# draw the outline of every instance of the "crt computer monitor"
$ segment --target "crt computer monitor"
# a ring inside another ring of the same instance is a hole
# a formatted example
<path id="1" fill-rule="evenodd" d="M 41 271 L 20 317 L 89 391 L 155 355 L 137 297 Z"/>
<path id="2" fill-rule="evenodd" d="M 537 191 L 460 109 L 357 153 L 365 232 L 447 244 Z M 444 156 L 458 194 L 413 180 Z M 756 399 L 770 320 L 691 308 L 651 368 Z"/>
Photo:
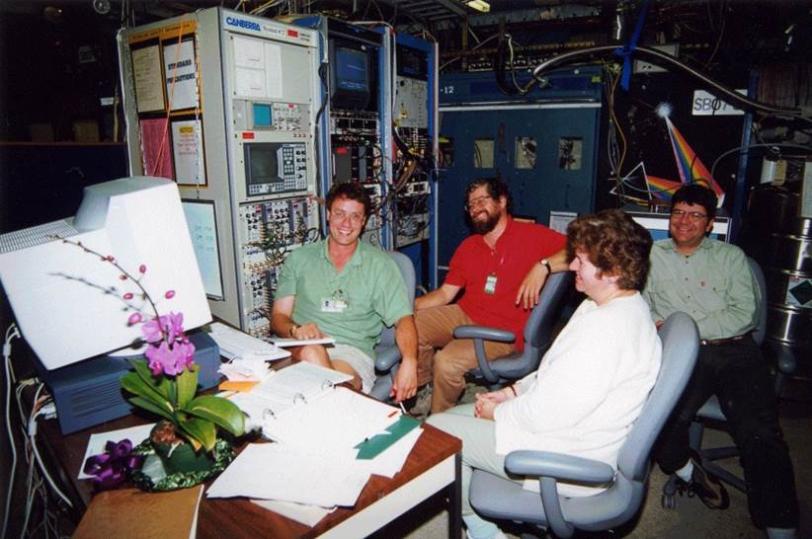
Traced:
<path id="1" fill-rule="evenodd" d="M 86 187 L 81 205 L 74 217 L 6 234 L 0 236 L 0 280 L 22 334 L 47 370 L 57 369 L 92 357 L 129 347 L 141 337 L 140 324 L 128 325 L 127 320 L 132 311 L 126 311 L 118 293 L 107 293 L 110 286 L 120 291 L 138 291 L 130 282 L 120 280 L 120 272 L 111 265 L 73 245 L 66 244 L 55 236 L 64 237 L 105 255 L 111 255 L 132 275 L 139 275 L 139 266 L 144 265 L 146 269 L 141 281 L 156 303 L 159 313 L 182 312 L 186 331 L 211 322 L 211 315 L 176 184 L 166 179 L 143 177 L 128 177 Z M 170 300 L 164 296 L 169 289 L 176 293 Z"/>
<path id="2" fill-rule="evenodd" d="M 371 72 L 370 51 L 345 44 L 339 40 L 330 40 L 331 60 L 330 66 L 331 80 L 331 93 L 332 103 L 335 108 L 366 109 L 369 103 L 372 92 L 371 87 Z"/>

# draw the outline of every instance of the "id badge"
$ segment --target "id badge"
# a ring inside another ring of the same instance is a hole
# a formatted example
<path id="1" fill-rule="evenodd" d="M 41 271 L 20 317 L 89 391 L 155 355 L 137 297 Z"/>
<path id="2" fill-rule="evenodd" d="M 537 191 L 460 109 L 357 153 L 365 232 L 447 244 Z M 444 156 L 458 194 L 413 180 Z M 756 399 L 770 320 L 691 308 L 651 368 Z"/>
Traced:
<path id="1" fill-rule="evenodd" d="M 322 298 L 321 303 L 321 311 L 329 313 L 343 313 L 346 309 L 348 305 L 346 301 L 342 299 L 332 298 Z"/>
<path id="2" fill-rule="evenodd" d="M 497 278 L 495 274 L 491 274 L 487 276 L 484 288 L 484 291 L 486 294 L 493 295 L 495 292 L 497 282 Z"/>

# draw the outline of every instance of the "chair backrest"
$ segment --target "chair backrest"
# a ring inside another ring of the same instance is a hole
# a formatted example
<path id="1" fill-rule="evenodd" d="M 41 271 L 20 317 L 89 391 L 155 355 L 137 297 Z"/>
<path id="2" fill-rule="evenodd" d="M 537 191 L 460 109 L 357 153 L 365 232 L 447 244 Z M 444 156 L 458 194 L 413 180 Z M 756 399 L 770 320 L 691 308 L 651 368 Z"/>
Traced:
<path id="1" fill-rule="evenodd" d="M 543 356 L 552 343 L 554 330 L 564 303 L 564 297 L 571 289 L 572 273 L 568 271 L 551 274 L 541 291 L 538 304 L 534 307 L 523 329 L 525 344 L 522 353 L 513 353 L 496 361 L 487 363 L 469 371 L 476 378 L 482 378 L 494 389 L 507 381 L 521 378 L 537 369 Z M 484 355 L 484 350 L 478 353 Z"/>
<path id="2" fill-rule="evenodd" d="M 416 285 L 416 276 L 414 266 L 410 258 L 406 255 L 397 251 L 387 251 L 387 253 L 396 263 L 405 283 L 410 305 L 414 304 Z M 381 334 L 379 345 L 395 345 L 395 336 L 394 327 L 385 327 Z"/>
<path id="3" fill-rule="evenodd" d="M 674 312 L 666 319 L 659 332 L 663 346 L 661 367 L 658 376 L 640 415 L 631 430 L 619 453 L 618 462 L 618 482 L 623 478 L 629 482 L 637 483 L 644 482 L 648 474 L 650 453 L 661 430 L 686 387 L 696 362 L 699 349 L 699 333 L 695 322 L 690 316 L 682 312 Z"/>
<path id="4" fill-rule="evenodd" d="M 767 290 L 766 281 L 762 270 L 757 261 L 750 257 L 747 257 L 751 272 L 756 285 L 756 300 L 757 304 L 756 313 L 756 324 L 752 335 L 755 342 L 760 346 L 763 342 L 766 334 L 767 316 Z"/>
<path id="5" fill-rule="evenodd" d="M 553 331 L 563 304 L 563 298 L 570 289 L 570 284 L 572 280 L 572 272 L 566 271 L 550 274 L 541 291 L 538 304 L 534 307 L 523 331 L 526 348 L 530 348 L 535 352 L 539 354 L 539 358 L 544 354 L 551 344 Z"/>

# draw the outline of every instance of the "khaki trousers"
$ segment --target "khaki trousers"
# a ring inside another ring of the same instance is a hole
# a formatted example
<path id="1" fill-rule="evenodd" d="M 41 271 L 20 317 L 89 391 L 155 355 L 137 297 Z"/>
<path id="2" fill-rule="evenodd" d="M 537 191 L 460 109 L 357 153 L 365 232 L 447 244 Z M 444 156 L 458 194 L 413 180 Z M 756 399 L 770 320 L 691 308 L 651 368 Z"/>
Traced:
<path id="1" fill-rule="evenodd" d="M 457 326 L 476 324 L 456 304 L 433 307 L 417 311 L 415 315 L 418 337 L 418 382 L 422 384 L 426 372 L 432 372 L 433 387 L 431 413 L 439 413 L 454 406 L 465 388 L 464 373 L 477 366 L 473 339 L 453 339 L 453 331 Z M 514 351 L 514 344 L 485 341 L 486 356 L 490 359 L 505 355 Z"/>

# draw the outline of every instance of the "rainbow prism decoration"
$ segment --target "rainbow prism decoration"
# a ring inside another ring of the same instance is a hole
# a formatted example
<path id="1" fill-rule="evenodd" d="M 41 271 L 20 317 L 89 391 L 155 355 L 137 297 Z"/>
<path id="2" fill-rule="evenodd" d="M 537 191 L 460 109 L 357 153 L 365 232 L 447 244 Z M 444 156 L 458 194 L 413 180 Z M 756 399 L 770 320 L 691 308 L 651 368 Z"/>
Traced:
<path id="1" fill-rule="evenodd" d="M 652 195 L 661 200 L 668 202 L 676 190 L 682 186 L 694 183 L 702 185 L 711 189 L 716 193 L 719 208 L 723 204 L 725 193 L 712 176 L 710 172 L 668 117 L 665 117 L 672 148 L 680 178 L 680 182 L 662 178 L 646 175 L 646 182 Z"/>

